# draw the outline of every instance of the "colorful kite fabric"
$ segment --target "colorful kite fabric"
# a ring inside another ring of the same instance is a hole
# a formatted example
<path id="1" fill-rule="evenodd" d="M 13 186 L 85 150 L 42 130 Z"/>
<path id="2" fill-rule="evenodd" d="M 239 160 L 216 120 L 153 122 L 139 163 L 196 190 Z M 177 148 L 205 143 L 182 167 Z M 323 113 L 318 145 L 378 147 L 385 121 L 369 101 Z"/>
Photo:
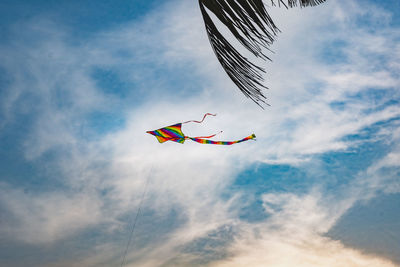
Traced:
<path id="1" fill-rule="evenodd" d="M 192 137 L 188 137 L 188 139 L 190 139 L 196 142 L 203 144 L 208 144 L 225 145 L 230 145 L 242 142 L 249 140 L 254 139 L 256 138 L 255 134 L 253 134 L 240 140 L 234 141 L 215 141 L 199 138 Z"/>
<path id="2" fill-rule="evenodd" d="M 215 114 L 206 113 L 201 121 L 194 121 L 194 120 L 176 124 L 162 128 L 152 131 L 147 131 L 147 133 L 154 135 L 161 144 L 167 141 L 172 141 L 177 142 L 183 144 L 186 139 L 189 139 L 196 142 L 203 144 L 229 145 L 235 144 L 249 140 L 253 140 L 257 137 L 253 134 L 240 140 L 232 141 L 216 141 L 205 139 L 206 138 L 211 138 L 218 134 L 215 134 L 210 136 L 194 137 L 185 136 L 181 129 L 182 124 L 192 122 L 201 123 L 204 121 L 205 117 L 209 115 L 216 116 Z"/>
<path id="3" fill-rule="evenodd" d="M 158 140 L 161 144 L 162 143 L 166 141 L 172 141 L 180 143 L 184 143 L 185 138 L 186 138 L 184 134 L 182 133 L 181 128 L 182 123 L 178 123 L 178 124 L 173 125 L 162 128 L 157 130 L 151 131 L 147 131 L 147 133 L 154 135 Z"/>

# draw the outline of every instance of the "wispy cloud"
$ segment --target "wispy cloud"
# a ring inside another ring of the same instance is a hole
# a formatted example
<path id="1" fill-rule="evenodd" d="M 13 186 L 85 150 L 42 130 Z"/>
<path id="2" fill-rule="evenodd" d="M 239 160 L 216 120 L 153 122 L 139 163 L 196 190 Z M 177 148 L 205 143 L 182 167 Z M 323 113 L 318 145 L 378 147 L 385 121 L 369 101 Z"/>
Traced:
<path id="1" fill-rule="evenodd" d="M 234 243 L 230 250 L 232 256 L 214 264 L 211 266 L 264 266 L 268 265 L 279 266 L 397 266 L 389 261 L 378 257 L 374 255 L 366 255 L 354 249 L 346 247 L 338 241 L 329 238 L 322 235 L 335 221 L 331 219 L 339 214 L 327 209 L 321 202 L 323 198 L 319 194 L 312 193 L 305 196 L 298 196 L 290 194 L 272 195 L 273 194 L 266 195 L 262 198 L 267 206 L 272 204 L 279 206 L 279 211 L 274 212 L 269 223 L 256 226 L 252 225 L 244 228 L 244 230 Z"/>
<path id="2" fill-rule="evenodd" d="M 55 192 L 39 195 L 30 194 L 18 189 L 13 189 L 6 186 L 1 186 L 1 202 L 6 204 L 9 211 L 4 219 L 1 231 L 7 238 L 16 239 L 33 244 L 53 242 L 53 241 L 64 238 L 90 225 L 96 225 L 100 220 L 100 207 L 101 203 L 99 199 L 95 199 L 91 196 L 86 194 L 70 194 Z"/>
<path id="3" fill-rule="evenodd" d="M 341 3 L 331 1 L 315 9 L 293 10 L 288 12 L 274 11 L 283 32 L 275 46 L 274 62 L 266 64 L 269 102 L 273 105 L 264 112 L 244 98 L 223 73 L 209 46 L 195 1 L 172 1 L 151 13 L 140 22 L 134 22 L 98 35 L 84 44 L 68 43 L 68 30 L 43 20 L 22 26 L 30 34 L 18 33 L 15 43 L 1 46 L 1 66 L 12 75 L 12 82 L 2 101 L 2 113 L 7 120 L 1 127 L 19 118 L 16 111 L 33 115 L 32 126 L 23 143 L 24 160 L 36 162 L 50 155 L 53 178 L 62 182 L 63 187 L 53 192 L 24 192 L 23 188 L 1 187 L 1 201 L 10 218 L 0 230 L 8 238 L 39 245 L 59 241 L 78 234 L 84 229 L 102 225 L 100 234 L 109 237 L 108 241 L 93 248 L 103 256 L 82 256 L 75 261 L 60 259 L 59 266 L 108 266 L 125 244 L 115 237 L 126 230 L 126 215 L 136 210 L 145 182 L 149 178 L 149 188 L 143 209 L 149 213 L 151 224 L 145 225 L 137 234 L 141 237 L 128 258 L 132 265 L 155 266 L 195 263 L 199 257 L 184 248 L 190 243 L 233 228 L 231 233 L 217 237 L 222 243 L 216 250 L 221 253 L 206 263 L 212 266 L 290 266 L 302 264 L 306 266 L 394 266 L 389 261 L 348 248 L 324 235 L 352 205 L 367 195 L 372 198 L 377 189 L 378 173 L 388 166 L 396 167 L 399 152 L 395 149 L 358 176 L 348 189 L 340 193 L 346 197 L 340 201 L 315 185 L 306 195 L 264 192 L 262 199 L 268 217 L 266 221 L 250 224 L 239 219 L 238 211 L 246 205 L 238 200 L 243 193 L 239 189 L 229 197 L 222 196 L 237 174 L 256 163 L 301 165 L 304 161 L 311 161 L 326 152 L 351 150 L 363 141 L 344 139 L 349 135 L 359 134 L 374 124 L 399 118 L 400 111 L 397 105 L 390 104 L 390 99 L 398 99 L 399 78 L 396 74 L 399 51 L 398 44 L 399 30 L 388 27 L 389 13 L 352 1 Z M 185 133 L 194 135 L 225 130 L 220 139 L 238 139 L 255 131 L 258 141 L 230 147 L 202 146 L 188 142 L 184 145 L 157 143 L 144 131 L 198 117 L 210 111 L 219 113 L 217 118 L 210 118 L 203 126 L 189 125 L 184 128 Z M 90 114 L 97 112 L 118 112 L 126 123 L 114 131 L 101 135 L 90 127 Z M 104 91 L 92 73 L 95 68 L 110 70 L 132 90 L 123 97 Z M 327 65 L 326 55 L 331 49 L 341 54 L 342 61 Z M 367 16 L 372 24 L 380 23 L 371 34 L 369 27 L 356 21 L 359 16 Z M 397 140 L 398 125 L 389 131 L 381 130 L 385 140 Z M 158 238 L 140 236 L 153 231 L 155 227 L 168 229 Z M 381 190 L 388 190 L 393 183 L 381 183 Z M 325 46 L 336 42 L 344 43 L 341 47 Z M 378 99 L 371 94 L 376 91 L 384 92 Z M 23 41 L 32 37 L 36 40 L 33 45 Z M 169 217 L 177 211 L 175 218 Z"/>

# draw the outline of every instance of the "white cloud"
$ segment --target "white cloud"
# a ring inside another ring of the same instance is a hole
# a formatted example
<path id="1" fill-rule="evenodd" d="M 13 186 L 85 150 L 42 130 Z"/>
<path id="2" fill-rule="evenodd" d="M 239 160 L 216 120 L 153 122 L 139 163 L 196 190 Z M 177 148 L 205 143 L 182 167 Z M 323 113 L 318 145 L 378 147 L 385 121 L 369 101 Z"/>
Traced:
<path id="1" fill-rule="evenodd" d="M 38 196 L 21 190 L 13 189 L 3 185 L 0 189 L 0 202 L 6 204 L 8 218 L 2 218 L 9 223 L 4 223 L 0 231 L 6 237 L 33 244 L 53 242 L 71 235 L 87 227 L 96 225 L 101 220 L 101 200 L 85 193 L 64 193 L 54 192 Z"/>
<path id="2" fill-rule="evenodd" d="M 360 199 L 366 200 L 372 198 L 377 189 L 372 187 L 368 184 L 354 184 L 342 191 L 343 196 L 336 196 L 331 194 L 321 193 L 319 189 L 315 189 L 304 195 L 298 195 L 290 193 L 271 193 L 263 195 L 264 208 L 271 216 L 267 221 L 257 224 L 242 224 L 240 233 L 228 250 L 230 257 L 216 262 L 210 266 L 324 266 L 396 266 L 398 265 L 378 255 L 369 255 L 355 249 L 344 246 L 339 240 L 335 240 L 325 235 L 347 210 L 355 204 Z"/>
<path id="3" fill-rule="evenodd" d="M 317 230 L 325 221 L 320 219 L 327 216 L 312 208 L 308 210 L 309 195 L 304 203 L 301 198 L 299 203 L 291 203 L 289 210 L 296 208 L 295 212 L 284 209 L 283 212 L 296 213 L 295 217 L 301 219 L 300 221 L 293 220 L 285 221 L 281 217 L 276 221 L 283 230 L 277 230 L 273 228 L 263 227 L 258 231 L 258 236 L 254 236 L 252 227 L 238 238 L 229 251 L 233 256 L 211 265 L 212 266 L 274 266 L 383 266 L 397 266 L 389 261 L 374 255 L 366 255 L 354 249 L 346 247 L 340 242 L 323 236 L 317 233 Z M 314 224 L 315 229 L 312 228 L 308 229 L 301 228 L 305 224 L 310 226 Z"/>
<path id="4" fill-rule="evenodd" d="M 185 222 L 183 226 L 173 230 L 160 242 L 153 242 L 129 255 L 129 260 L 141 266 L 158 266 L 177 256 L 184 245 L 230 223 L 243 231 L 229 249 L 233 257 L 215 266 L 256 266 L 265 263 L 275 266 L 292 266 L 300 262 L 307 266 L 334 266 L 335 262 L 348 266 L 391 266 L 388 261 L 361 253 L 323 236 L 345 211 L 353 205 L 362 194 L 344 200 L 336 206 L 329 205 L 329 200 L 315 190 L 305 197 L 292 194 L 265 194 L 263 198 L 266 209 L 273 216 L 259 225 L 248 225 L 237 219 L 238 208 L 245 204 L 232 199 L 221 199 L 221 194 L 240 171 L 257 162 L 294 164 L 299 165 L 321 153 L 346 150 L 356 144 L 342 139 L 374 124 L 398 117 L 400 110 L 394 106 L 383 106 L 387 99 L 357 98 L 352 96 L 372 88 L 383 90 L 400 86 L 398 78 L 391 69 L 397 60 L 392 51 L 398 32 L 382 30 L 371 34 L 351 19 L 362 10 L 375 19 L 387 19 L 387 14 L 362 7 L 352 9 L 348 7 L 361 4 L 350 1 L 346 4 L 331 1 L 317 8 L 275 13 L 283 31 L 274 47 L 274 62 L 266 64 L 269 102 L 272 106 L 263 111 L 243 97 L 223 73 L 209 46 L 195 2 L 175 1 L 152 13 L 141 22 L 100 34 L 82 47 L 71 47 L 63 42 L 65 36 L 54 34 L 34 47 L 22 46 L 27 56 L 12 65 L 10 60 L 15 53 L 3 54 L 10 72 L 15 74 L 16 80 L 3 107 L 10 115 L 16 108 L 16 101 L 24 94 L 32 93 L 39 99 L 40 108 L 26 107 L 39 112 L 24 147 L 27 159 L 36 160 L 48 151 L 62 147 L 66 151 L 56 161 L 61 180 L 69 187 L 82 189 L 76 193 L 59 192 L 28 194 L 18 189 L 3 190 L 2 200 L 19 223 L 2 230 L 18 239 L 32 243 L 53 242 L 97 224 L 107 222 L 111 230 L 121 231 L 119 216 L 136 210 L 146 179 L 150 177 L 145 208 L 164 215 L 174 208 L 178 209 Z M 104 104 L 117 108 L 124 102 L 100 91 L 90 74 L 90 69 L 97 66 L 115 68 L 124 79 L 138 82 L 138 91 L 148 91 L 153 100 L 141 102 L 126 113 L 126 127 L 93 141 L 84 139 L 79 130 L 87 129 L 83 118 L 92 111 L 102 110 Z M 208 146 L 187 142 L 183 145 L 172 143 L 159 144 L 146 131 L 181 121 L 200 118 L 204 112 L 218 112 L 217 118 L 210 118 L 202 125 L 184 125 L 184 132 L 190 136 L 225 130 L 218 138 L 229 140 L 238 139 L 255 132 L 259 140 L 230 147 Z M 187 75 L 198 84 L 198 92 L 181 100 L 181 89 L 149 75 L 160 88 L 143 88 L 141 64 L 170 71 L 188 67 L 197 78 Z M 323 45 L 336 39 L 346 41 L 349 45 L 341 50 L 347 61 L 331 65 L 320 61 Z M 54 96 L 59 85 L 69 104 L 65 107 L 57 106 Z M 80 264 L 101 266 L 107 259 L 95 257 L 81 260 Z M 384 55 L 386 59 L 384 63 L 389 69 L 371 67 Z M 387 164 L 398 159 L 394 151 L 382 160 Z M 120 247 L 109 244 L 98 248 L 100 252 Z M 45 61 L 43 57 L 50 46 L 52 58 Z M 343 109 L 337 109 L 331 105 L 336 102 L 344 102 Z M 117 57 L 122 50 L 131 56 Z M 108 163 L 100 168 L 95 167 L 97 162 Z M 257 230 L 258 236 L 243 234 Z M 69 261 L 65 266 L 77 264 Z M 103 189 L 108 193 L 100 196 Z"/>

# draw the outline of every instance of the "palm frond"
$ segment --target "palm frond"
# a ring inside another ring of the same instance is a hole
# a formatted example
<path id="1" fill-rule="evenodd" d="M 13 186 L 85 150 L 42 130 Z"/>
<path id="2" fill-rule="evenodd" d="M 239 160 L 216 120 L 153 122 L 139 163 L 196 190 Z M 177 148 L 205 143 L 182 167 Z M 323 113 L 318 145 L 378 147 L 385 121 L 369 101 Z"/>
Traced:
<path id="1" fill-rule="evenodd" d="M 284 1 L 282 0 L 278 0 L 278 5 L 283 4 L 286 8 L 290 7 L 288 8 L 296 7 L 298 4 L 299 3 L 301 7 L 314 6 L 318 5 L 326 1 L 327 0 L 288 0 Z M 270 0 L 272 5 L 276 6 L 275 5 L 275 0 Z"/>
<path id="2" fill-rule="evenodd" d="M 248 50 L 254 55 L 265 60 L 271 59 L 263 53 L 263 48 L 268 50 L 279 30 L 268 13 L 262 0 L 199 0 L 199 4 L 209 39 L 213 49 L 220 63 L 230 78 L 243 93 L 257 104 L 262 107 L 262 103 L 266 104 L 266 98 L 262 92 L 267 87 L 263 85 L 263 79 L 262 75 L 266 70 L 254 64 L 245 57 L 240 54 L 226 39 L 217 28 L 207 11 L 212 12 L 221 23 L 226 26 L 236 39 Z M 278 5 L 282 4 L 287 8 L 295 7 L 299 4 L 302 7 L 317 5 L 327 0 L 278 0 Z M 272 5 L 275 5 L 274 0 L 270 0 Z"/>

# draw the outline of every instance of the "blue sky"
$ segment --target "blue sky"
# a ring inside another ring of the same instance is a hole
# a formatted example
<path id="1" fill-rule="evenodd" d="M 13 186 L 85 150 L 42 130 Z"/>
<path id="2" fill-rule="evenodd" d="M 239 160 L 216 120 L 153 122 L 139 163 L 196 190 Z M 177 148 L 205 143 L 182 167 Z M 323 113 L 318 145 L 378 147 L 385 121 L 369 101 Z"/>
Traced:
<path id="1" fill-rule="evenodd" d="M 221 69 L 208 42 L 197 1 L 178 0 L 164 1 L 36 1 L 5 1 L 0 2 L 0 180 L 0 266 L 120 266 L 132 219 L 136 212 L 147 180 L 148 184 L 139 219 L 127 257 L 128 266 L 400 266 L 400 145 L 400 111 L 399 102 L 400 38 L 399 3 L 395 1 L 329 1 L 315 8 L 270 11 L 282 32 L 273 46 L 272 62 L 259 62 L 266 68 L 265 83 L 270 89 L 266 93 L 271 106 L 263 110 L 242 95 Z M 224 131 L 217 139 L 236 140 L 255 132 L 258 140 L 227 147 L 209 146 L 187 141 L 184 145 L 173 143 L 160 144 L 145 131 L 182 121 L 201 118 L 205 112 L 218 113 L 200 125 L 184 125 L 185 134 L 196 136 Z"/>

